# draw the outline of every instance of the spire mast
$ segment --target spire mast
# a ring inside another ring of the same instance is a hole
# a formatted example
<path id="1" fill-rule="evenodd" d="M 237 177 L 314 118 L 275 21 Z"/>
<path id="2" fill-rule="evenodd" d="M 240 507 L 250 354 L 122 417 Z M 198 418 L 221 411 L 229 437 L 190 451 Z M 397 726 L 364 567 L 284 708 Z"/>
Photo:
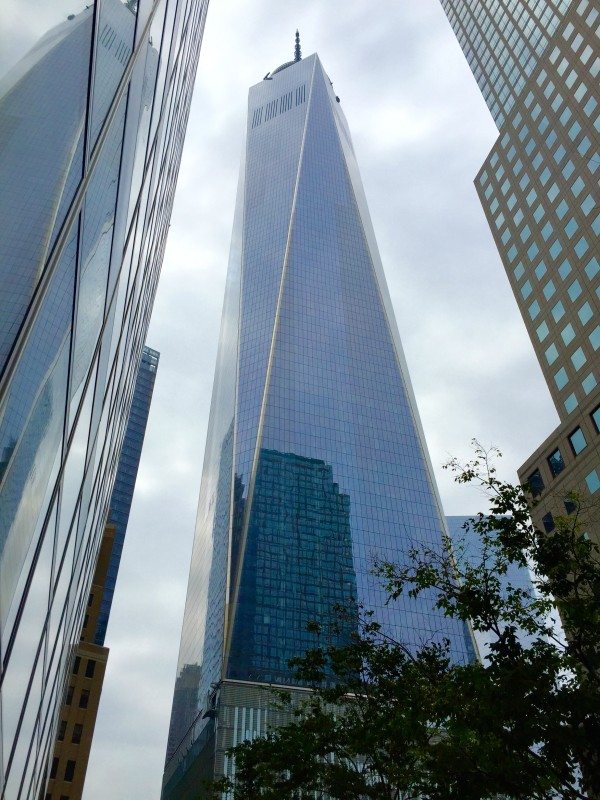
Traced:
<path id="1" fill-rule="evenodd" d="M 295 39 L 294 57 L 294 61 L 296 62 L 300 61 L 302 57 L 301 54 L 300 39 L 300 35 L 298 30 L 296 30 Z"/>

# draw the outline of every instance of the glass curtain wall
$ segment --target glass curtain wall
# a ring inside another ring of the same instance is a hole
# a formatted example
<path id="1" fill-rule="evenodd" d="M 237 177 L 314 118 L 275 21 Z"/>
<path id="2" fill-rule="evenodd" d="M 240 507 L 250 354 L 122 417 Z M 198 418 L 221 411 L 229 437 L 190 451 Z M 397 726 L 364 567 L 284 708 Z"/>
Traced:
<path id="1" fill-rule="evenodd" d="M 0 27 L 0 512 L 1 788 L 6 799 L 37 797 L 44 784 L 57 707 L 63 693 L 65 668 L 80 625 L 107 509 L 160 269 L 168 227 L 208 0 L 98 0 L 94 3 L 34 0 L 25 11 L 19 0 L 5 0 Z"/>

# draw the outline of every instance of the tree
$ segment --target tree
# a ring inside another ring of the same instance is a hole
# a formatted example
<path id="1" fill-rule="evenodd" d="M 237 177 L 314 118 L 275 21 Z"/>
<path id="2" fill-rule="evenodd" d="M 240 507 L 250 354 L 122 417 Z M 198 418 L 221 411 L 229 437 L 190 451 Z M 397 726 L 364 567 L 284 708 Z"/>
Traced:
<path id="1" fill-rule="evenodd" d="M 480 540 L 481 560 L 467 563 L 460 551 L 440 553 L 427 548 L 414 548 L 409 564 L 378 563 L 373 567 L 387 588 L 392 603 L 402 594 L 435 593 L 437 607 L 450 617 L 468 622 L 477 630 L 494 634 L 486 663 L 457 664 L 451 659 L 448 643 L 430 643 L 414 651 L 386 636 L 370 612 L 361 611 L 359 630 L 345 647 L 332 644 L 329 630 L 313 625 L 323 644 L 293 662 L 299 681 L 315 690 L 301 703 L 291 693 L 278 692 L 278 702 L 289 711 L 291 723 L 233 749 L 236 765 L 235 786 L 225 780 L 219 787 L 234 789 L 236 800 L 285 800 L 326 796 L 335 800 L 417 800 L 508 798 L 528 800 L 581 800 L 600 796 L 600 555 L 598 546 L 586 536 L 583 521 L 587 518 L 580 498 L 570 496 L 573 513 L 555 519 L 556 529 L 548 535 L 535 529 L 530 520 L 527 494 L 522 488 L 499 480 L 494 463 L 497 451 L 488 452 L 476 443 L 475 458 L 464 466 L 453 460 L 449 465 L 459 483 L 477 483 L 487 494 L 491 510 L 470 520 L 466 531 Z M 511 563 L 534 567 L 535 595 L 502 581 Z M 550 619 L 555 605 L 559 608 L 567 640 L 557 635 Z"/>

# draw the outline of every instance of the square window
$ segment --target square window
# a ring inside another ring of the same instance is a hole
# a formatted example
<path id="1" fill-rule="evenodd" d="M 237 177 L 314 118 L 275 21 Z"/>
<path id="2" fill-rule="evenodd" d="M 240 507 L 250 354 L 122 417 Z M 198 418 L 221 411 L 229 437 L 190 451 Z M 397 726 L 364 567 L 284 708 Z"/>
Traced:
<path id="1" fill-rule="evenodd" d="M 569 179 L 572 174 L 574 171 L 575 167 L 572 161 L 570 159 L 565 165 L 562 170 L 562 173 L 565 178 L 565 179 Z"/>
<path id="2" fill-rule="evenodd" d="M 580 296 L 582 291 L 581 286 L 578 280 L 576 280 L 568 287 L 568 294 L 571 300 L 574 301 Z"/>
<path id="3" fill-rule="evenodd" d="M 524 285 L 522 286 L 520 291 L 523 298 L 524 299 L 526 299 L 532 292 L 532 288 L 530 280 L 526 281 Z"/>
<path id="4" fill-rule="evenodd" d="M 568 276 L 571 271 L 571 266 L 568 260 L 565 260 L 558 269 L 560 277 L 564 280 Z"/>
<path id="5" fill-rule="evenodd" d="M 543 288 L 543 292 L 546 299 L 548 300 L 555 294 L 556 288 L 554 283 L 551 279 Z"/>
<path id="6" fill-rule="evenodd" d="M 578 504 L 572 500 L 566 499 L 565 498 L 564 503 L 565 510 L 567 514 L 571 514 L 575 513 L 578 509 Z"/>
<path id="7" fill-rule="evenodd" d="M 568 381 L 568 377 L 566 371 L 564 367 L 563 367 L 554 375 L 554 379 L 558 389 L 561 390 L 565 387 Z"/>
<path id="8" fill-rule="evenodd" d="M 588 243 L 585 237 L 581 237 L 575 246 L 575 251 L 578 256 L 581 257 L 585 254 L 589 247 Z"/>
<path id="9" fill-rule="evenodd" d="M 591 318 L 593 314 L 591 307 L 589 302 L 585 302 L 583 306 L 579 310 L 578 315 L 582 324 L 585 325 Z"/>
<path id="10" fill-rule="evenodd" d="M 557 240 L 551 245 L 550 250 L 550 254 L 553 258 L 557 258 L 557 257 L 562 251 L 562 246 L 558 240 Z"/>
<path id="11" fill-rule="evenodd" d="M 585 448 L 587 444 L 584 434 L 580 427 L 577 427 L 569 436 L 569 441 L 573 452 L 576 456 L 580 454 Z"/>
<path id="12" fill-rule="evenodd" d="M 513 273 L 517 282 L 523 275 L 525 270 L 523 265 L 522 262 L 518 262 L 520 263 L 514 268 Z"/>
<path id="13" fill-rule="evenodd" d="M 565 216 L 569 209 L 569 207 L 565 200 L 562 200 L 559 204 L 556 210 L 557 215 L 561 220 Z"/>
<path id="14" fill-rule="evenodd" d="M 561 331 L 561 336 L 565 345 L 569 345 L 575 337 L 575 332 L 571 323 L 570 323 Z"/>
<path id="15" fill-rule="evenodd" d="M 566 224 L 564 229 L 567 236 L 571 238 L 578 229 L 579 227 L 575 219 L 571 218 Z"/>
<path id="16" fill-rule="evenodd" d="M 565 313 L 564 305 L 563 305 L 562 301 L 558 301 L 553 308 L 551 312 L 555 322 L 559 321 Z"/>
<path id="17" fill-rule="evenodd" d="M 545 274 L 547 270 L 545 263 L 542 261 L 536 266 L 535 271 L 536 277 L 537 277 L 539 281 Z"/>
<path id="18" fill-rule="evenodd" d="M 572 193 L 577 197 L 581 192 L 585 186 L 585 184 L 582 178 L 578 177 L 572 185 L 571 188 Z"/>
<path id="19" fill-rule="evenodd" d="M 596 432 L 600 434 L 600 405 L 591 413 L 591 416 Z"/>
<path id="20" fill-rule="evenodd" d="M 549 198 L 551 202 L 554 202 L 559 193 L 559 189 L 557 184 L 555 182 L 550 188 L 547 193 Z"/>
<path id="21" fill-rule="evenodd" d="M 600 478 L 596 469 L 594 469 L 585 478 L 588 489 L 592 495 L 593 494 L 600 489 Z"/>
<path id="22" fill-rule="evenodd" d="M 536 469 L 533 473 L 530 474 L 527 480 L 527 485 L 533 497 L 537 497 L 542 493 L 545 487 L 540 470 Z"/>
<path id="23" fill-rule="evenodd" d="M 600 346 L 600 325 L 598 325 L 592 332 L 589 336 L 590 341 L 594 350 L 598 350 Z"/>
<path id="24" fill-rule="evenodd" d="M 565 464 L 561 453 L 559 447 L 549 455 L 547 459 L 548 465 L 550 469 L 551 474 L 555 477 L 559 475 L 565 468 Z"/>
<path id="25" fill-rule="evenodd" d="M 548 363 L 550 365 L 554 363 L 558 357 L 558 352 L 557 348 L 555 344 L 551 344 L 545 351 L 545 356 Z"/>
<path id="26" fill-rule="evenodd" d="M 586 395 L 590 393 L 596 387 L 597 383 L 595 376 L 592 371 L 582 382 L 582 387 Z"/>
<path id="27" fill-rule="evenodd" d="M 539 249 L 538 245 L 534 242 L 527 250 L 527 254 L 530 260 L 531 260 L 536 257 L 539 251 Z"/>
<path id="28" fill-rule="evenodd" d="M 542 521 L 544 529 L 548 534 L 553 531 L 555 527 L 554 519 L 551 513 L 547 513 L 542 517 Z"/>
<path id="29" fill-rule="evenodd" d="M 570 414 L 578 405 L 578 401 L 576 397 L 575 393 L 571 393 L 565 400 L 564 405 L 566 412 Z"/>
<path id="30" fill-rule="evenodd" d="M 596 257 L 593 257 L 588 263 L 585 268 L 586 274 L 591 281 L 600 270 L 600 266 Z"/>
<path id="31" fill-rule="evenodd" d="M 547 337 L 549 333 L 549 329 L 547 324 L 544 320 L 537 328 L 536 331 L 539 341 L 542 342 Z"/>
<path id="32" fill-rule="evenodd" d="M 529 306 L 528 311 L 531 319 L 533 320 L 537 317 L 540 312 L 540 307 L 539 302 L 536 300 Z"/>
<path id="33" fill-rule="evenodd" d="M 553 227 L 550 222 L 547 222 L 543 227 L 541 232 L 543 237 L 546 242 L 551 235 L 552 235 L 553 231 Z"/>
<path id="34" fill-rule="evenodd" d="M 594 199 L 591 194 L 588 194 L 581 204 L 581 209 L 583 213 L 587 216 L 596 205 Z"/>
<path id="35" fill-rule="evenodd" d="M 571 356 L 571 360 L 576 371 L 578 371 L 586 363 L 587 359 L 582 348 L 580 346 Z"/>

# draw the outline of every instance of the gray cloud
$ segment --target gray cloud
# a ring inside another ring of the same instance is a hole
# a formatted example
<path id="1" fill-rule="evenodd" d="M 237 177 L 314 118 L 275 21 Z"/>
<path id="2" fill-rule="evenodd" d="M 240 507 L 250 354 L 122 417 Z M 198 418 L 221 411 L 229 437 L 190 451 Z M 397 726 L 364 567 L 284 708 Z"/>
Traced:
<path id="1" fill-rule="evenodd" d="M 159 795 L 209 407 L 248 87 L 292 54 L 294 29 L 300 27 L 304 55 L 317 51 L 340 96 L 349 122 L 433 463 L 447 514 L 479 511 L 483 500 L 477 491 L 456 487 L 441 466 L 449 454 L 466 455 L 471 437 L 498 444 L 505 453 L 503 473 L 514 480 L 516 468 L 555 426 L 556 416 L 471 181 L 495 139 L 495 128 L 437 0 L 353 0 L 342 5 L 309 0 L 299 3 L 252 0 L 213 0 L 209 13 L 169 241 L 148 343 L 162 352 L 157 384 L 107 640 L 111 650 L 84 800 L 146 800 Z"/>

